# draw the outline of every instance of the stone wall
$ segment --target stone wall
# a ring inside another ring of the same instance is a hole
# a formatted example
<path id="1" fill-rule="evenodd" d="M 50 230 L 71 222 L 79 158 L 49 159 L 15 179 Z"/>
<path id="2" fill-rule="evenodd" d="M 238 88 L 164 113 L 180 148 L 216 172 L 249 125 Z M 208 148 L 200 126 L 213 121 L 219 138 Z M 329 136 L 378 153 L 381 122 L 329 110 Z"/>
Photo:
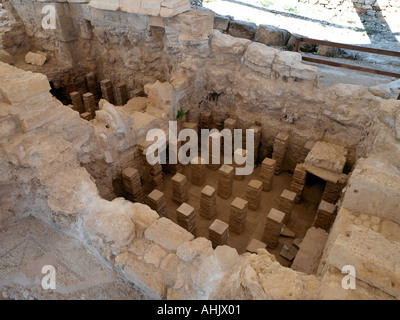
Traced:
<path id="1" fill-rule="evenodd" d="M 400 12 L 400 2 L 397 0 L 335 0 L 299 0 L 299 2 L 307 3 L 315 5 L 320 5 L 328 9 L 353 10 L 355 7 L 356 12 L 360 13 L 364 13 L 370 15 L 375 15 L 377 12 L 384 11 L 388 13 L 395 13 Z"/>
<path id="2" fill-rule="evenodd" d="M 125 277 L 154 298 L 183 299 L 344 299 L 358 298 L 390 299 L 399 297 L 399 266 L 392 261 L 398 261 L 398 239 L 393 237 L 400 221 L 398 216 L 399 170 L 399 101 L 384 99 L 359 86 L 339 85 L 324 87 L 317 80 L 317 69 L 302 63 L 298 53 L 280 51 L 262 44 L 224 34 L 213 28 L 214 15 L 208 12 L 192 11 L 161 19 L 162 24 L 153 25 L 149 16 L 95 9 L 83 3 L 60 4 L 76 28 L 85 20 L 91 39 L 85 39 L 85 32 L 77 32 L 76 39 L 64 42 L 55 38 L 69 33 L 71 29 L 48 34 L 45 42 L 38 34 L 29 34 L 33 43 L 44 46 L 48 43 L 67 43 L 71 56 L 87 54 L 89 62 L 72 59 L 72 68 L 99 66 L 96 70 L 99 80 L 110 77 L 115 81 L 127 77 L 151 86 L 157 77 L 151 74 L 158 71 L 172 90 L 173 101 L 161 107 L 149 97 L 145 99 L 144 113 L 130 110 L 137 106 L 135 99 L 120 109 L 102 101 L 95 121 L 88 122 L 80 118 L 78 113 L 63 105 L 48 93 L 50 87 L 45 75 L 27 72 L 0 62 L 0 177 L 2 204 L 1 222 L 7 222 L 31 214 L 78 238 Z M 101 198 L 96 186 L 101 175 L 117 176 L 125 165 L 135 163 L 137 156 L 135 152 L 147 128 L 162 127 L 174 113 L 164 112 L 173 106 L 183 106 L 187 120 L 198 121 L 204 108 L 212 112 L 213 126 L 220 128 L 227 117 L 234 116 L 242 129 L 258 123 L 262 128 L 261 157 L 270 155 L 276 134 L 283 131 L 290 134 L 289 152 L 284 167 L 290 170 L 301 160 L 305 143 L 310 140 L 322 140 L 343 145 L 350 150 L 349 167 L 357 163 L 343 199 L 339 204 L 340 211 L 325 249 L 319 272 L 315 275 L 306 275 L 283 267 L 265 250 L 239 256 L 236 250 L 226 246 L 213 249 L 209 240 L 203 238 L 193 239 L 192 235 L 166 218 L 161 218 L 147 206 L 118 198 L 110 202 Z M 41 17 L 35 9 L 37 2 L 12 0 L 27 28 L 39 28 L 30 20 Z M 341 288 L 341 266 L 353 263 L 357 268 L 357 291 L 347 291 Z M 381 247 L 387 248 L 379 255 L 382 265 L 377 277 L 368 267 Z M 131 50 L 136 50 L 134 67 L 130 69 L 120 60 Z M 351 210 L 354 222 L 342 223 L 345 210 Z M 361 214 L 368 214 L 368 225 L 360 226 Z M 378 217 L 383 221 L 376 231 L 371 224 Z M 147 70 L 149 76 L 136 75 Z"/>

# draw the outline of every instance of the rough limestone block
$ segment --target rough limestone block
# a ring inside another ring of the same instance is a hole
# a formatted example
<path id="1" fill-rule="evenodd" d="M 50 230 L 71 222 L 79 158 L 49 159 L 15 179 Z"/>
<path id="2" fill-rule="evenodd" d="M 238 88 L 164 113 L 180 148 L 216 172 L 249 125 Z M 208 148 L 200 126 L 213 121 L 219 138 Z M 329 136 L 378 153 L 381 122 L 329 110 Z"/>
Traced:
<path id="1" fill-rule="evenodd" d="M 214 253 L 223 271 L 227 272 L 228 271 L 234 266 L 239 259 L 239 255 L 236 249 L 230 247 L 226 245 L 222 246 L 219 246 L 215 249 Z"/>
<path id="2" fill-rule="evenodd" d="M 330 268 L 324 275 L 321 281 L 320 294 L 319 299 L 324 300 L 394 300 L 393 296 L 391 296 L 380 290 L 360 280 L 356 280 L 356 290 L 350 290 L 352 289 L 347 290 L 342 287 L 342 281 L 343 277 L 347 275 L 342 273 L 338 270 L 334 268 Z"/>
<path id="3" fill-rule="evenodd" d="M 231 19 L 231 17 L 229 16 L 225 16 L 217 14 L 215 14 L 214 21 L 214 29 L 218 30 L 225 33 L 228 31 L 229 26 Z"/>
<path id="4" fill-rule="evenodd" d="M 0 91 L 1 95 L 7 102 L 12 104 L 21 102 L 39 94 L 50 91 L 51 87 L 46 76 L 42 74 L 36 74 L 29 72 L 25 72 L 21 73 L 16 73 L 5 76 L 0 78 Z"/>
<path id="5" fill-rule="evenodd" d="M 292 265 L 292 269 L 298 271 L 308 274 L 313 274 L 316 270 L 328 237 L 328 233 L 324 230 L 311 227 L 307 232 L 300 246 L 300 249 L 294 260 Z"/>
<path id="6" fill-rule="evenodd" d="M 371 229 L 360 226 L 351 225 L 345 234 L 339 235 L 328 254 L 326 263 L 340 270 L 346 265 L 350 265 L 354 266 L 356 273 L 356 278 L 361 280 L 399 299 L 400 297 L 400 243 L 389 241 L 380 234 L 373 231 Z"/>
<path id="7" fill-rule="evenodd" d="M 286 46 L 291 36 L 291 33 L 286 30 L 274 26 L 268 25 L 259 25 L 259 26 L 255 35 L 254 40 L 254 41 L 263 43 L 267 45 L 280 46 Z"/>
<path id="8" fill-rule="evenodd" d="M 271 74 L 271 70 L 275 57 L 280 51 L 260 43 L 252 42 L 248 47 L 244 55 L 244 62 L 246 66 L 255 71 L 268 76 Z"/>
<path id="9" fill-rule="evenodd" d="M 189 242 L 186 242 L 179 247 L 176 254 L 178 258 L 187 263 L 191 263 L 194 259 L 198 258 L 202 259 L 207 256 L 211 255 L 213 252 L 212 244 L 210 240 L 205 238 L 201 237 L 193 240 Z"/>
<path id="10" fill-rule="evenodd" d="M 138 13 L 140 14 L 147 15 L 156 16 L 160 15 L 161 7 L 161 1 L 159 0 L 144 0 L 146 1 L 141 1 L 141 7 Z"/>
<path id="11" fill-rule="evenodd" d="M 146 293 L 153 299 L 159 300 L 164 298 L 166 294 L 165 277 L 164 273 L 159 269 L 155 267 L 151 264 L 146 263 L 142 260 L 140 260 L 135 254 L 130 254 L 129 258 L 126 260 L 125 267 L 123 272 L 127 279 L 132 282 L 138 287 Z"/>
<path id="12" fill-rule="evenodd" d="M 155 221 L 145 232 L 145 238 L 151 240 L 169 250 L 176 251 L 182 244 L 186 242 L 194 239 L 193 235 L 184 229 L 167 218 L 163 217 Z"/>
<path id="13" fill-rule="evenodd" d="M 290 76 L 296 78 L 306 80 L 314 81 L 317 77 L 318 70 L 319 70 L 317 66 L 313 66 L 304 64 L 303 63 L 299 63 L 292 66 L 290 72 Z"/>
<path id="14" fill-rule="evenodd" d="M 91 0 L 89 4 L 89 6 L 90 6 L 97 9 L 110 10 L 114 11 L 118 10 L 119 6 L 119 0 Z"/>
<path id="15" fill-rule="evenodd" d="M 217 54 L 228 53 L 237 56 L 238 60 L 243 54 L 246 49 L 247 45 L 251 43 L 251 41 L 246 39 L 231 37 L 233 36 L 222 34 L 219 30 L 214 30 L 212 34 L 211 41 L 211 50 Z"/>
<path id="16" fill-rule="evenodd" d="M 0 118 L 0 139 L 9 137 L 10 136 L 16 133 L 18 130 L 19 124 L 18 126 L 17 121 L 14 117 L 14 120 L 12 117 L 8 117 L 6 118 Z"/>
<path id="17" fill-rule="evenodd" d="M 161 3 L 160 17 L 172 17 L 187 11 L 191 10 L 190 4 L 188 0 L 164 0 Z"/>
<path id="18" fill-rule="evenodd" d="M 344 196 L 343 207 L 351 211 L 375 215 L 383 219 L 390 220 L 400 224 L 400 215 L 398 214 L 400 211 L 400 177 L 384 172 L 379 169 L 370 167 L 364 167 L 360 164 L 354 172 L 349 180 L 348 189 Z"/>
<path id="19" fill-rule="evenodd" d="M 166 82 L 162 83 L 157 80 L 154 84 L 147 84 L 144 86 L 144 90 L 149 100 L 150 105 L 155 108 L 160 109 L 167 113 L 171 115 L 173 114 L 172 106 L 174 98 L 174 89 L 170 83 Z"/>
<path id="20" fill-rule="evenodd" d="M 144 257 L 144 259 L 147 263 L 152 264 L 156 267 L 159 267 L 162 260 L 167 254 L 167 251 L 160 246 L 155 244 L 154 244 L 150 246 L 150 248 L 145 252 Z"/>
<path id="21" fill-rule="evenodd" d="M 348 152 L 345 147 L 329 143 L 317 141 L 311 150 L 308 154 L 305 160 L 306 164 L 321 168 L 326 169 L 333 172 L 342 173 L 344 166 L 345 166 Z"/>
<path id="22" fill-rule="evenodd" d="M 273 64 L 272 69 L 280 75 L 286 77 L 290 77 L 290 71 L 292 66 L 297 65 L 302 62 L 302 57 L 300 53 L 294 52 L 284 51 L 282 51 L 277 54 Z"/>
<path id="23" fill-rule="evenodd" d="M 237 20 L 234 20 L 230 22 L 229 30 L 229 34 L 234 37 L 244 38 L 247 39 L 252 40 L 257 30 L 257 26 L 255 23 Z"/>
<path id="24" fill-rule="evenodd" d="M 384 237 L 390 241 L 400 242 L 400 225 L 389 220 L 383 220 L 381 224 L 380 232 Z"/>
<path id="25" fill-rule="evenodd" d="M 123 11 L 131 13 L 138 13 L 140 9 L 140 6 L 142 1 L 140 0 L 119 0 L 120 10 Z"/>
<path id="26" fill-rule="evenodd" d="M 191 10 L 170 18 L 163 18 L 164 23 L 166 27 L 166 36 L 169 37 L 173 34 L 178 37 L 180 41 L 194 41 L 207 40 L 210 35 L 212 34 L 213 28 L 214 12 L 204 11 Z"/>

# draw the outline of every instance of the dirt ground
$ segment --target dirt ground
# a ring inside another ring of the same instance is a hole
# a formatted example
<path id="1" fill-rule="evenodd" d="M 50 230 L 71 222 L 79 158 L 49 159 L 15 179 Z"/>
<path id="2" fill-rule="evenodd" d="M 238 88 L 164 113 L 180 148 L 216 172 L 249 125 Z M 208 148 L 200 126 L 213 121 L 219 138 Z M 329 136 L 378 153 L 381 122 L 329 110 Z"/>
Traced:
<path id="1" fill-rule="evenodd" d="M 284 189 L 290 189 L 292 178 L 292 174 L 287 172 L 283 172 L 279 175 L 274 175 L 274 187 L 270 192 L 263 191 L 259 208 L 255 211 L 248 209 L 245 229 L 240 235 L 230 232 L 227 245 L 237 249 L 239 254 L 243 254 L 252 239 L 262 240 L 266 218 L 271 208 L 276 208 L 278 203 L 278 199 Z M 312 224 L 325 186 L 317 181 L 307 186 L 304 192 L 304 199 L 300 204 L 295 204 L 289 221 L 287 226 L 291 231 L 295 232 L 296 238 L 302 239 Z M 195 208 L 196 212 L 196 237 L 203 237 L 208 238 L 208 229 L 214 220 L 207 220 L 199 215 L 201 190 L 207 185 L 209 185 L 217 190 L 218 178 L 218 172 L 207 168 L 206 181 L 202 186 L 196 186 L 191 183 L 191 172 L 190 165 L 183 166 L 183 174 L 187 176 L 188 180 L 188 204 Z M 216 218 L 229 224 L 230 212 L 230 204 L 236 197 L 245 198 L 247 186 L 250 181 L 254 179 L 259 180 L 260 165 L 254 171 L 252 175 L 245 177 L 242 181 L 234 179 L 232 195 L 227 199 L 223 199 L 217 195 L 217 214 Z M 172 187 L 171 182 L 172 174 L 166 174 L 164 178 L 165 184 L 165 191 L 167 202 L 167 217 L 176 223 L 176 210 L 180 205 L 172 200 Z M 284 266 L 290 267 L 291 262 L 279 255 L 284 243 L 291 244 L 295 238 L 290 238 L 281 236 L 277 247 L 273 250 L 267 248 L 268 251 L 276 256 L 277 260 Z"/>
<path id="2" fill-rule="evenodd" d="M 43 299 L 57 300 L 61 299 L 98 300 L 120 299 L 125 300 L 138 300 L 149 299 L 139 289 L 121 279 L 118 274 L 99 259 L 89 253 L 83 244 L 79 241 L 66 235 L 36 218 L 30 217 L 18 221 L 15 225 L 3 226 L 0 232 L 0 299 L 30 300 Z M 44 276 L 41 272 L 44 265 L 51 265 L 55 267 L 56 273 L 56 290 L 44 290 L 40 284 Z"/>

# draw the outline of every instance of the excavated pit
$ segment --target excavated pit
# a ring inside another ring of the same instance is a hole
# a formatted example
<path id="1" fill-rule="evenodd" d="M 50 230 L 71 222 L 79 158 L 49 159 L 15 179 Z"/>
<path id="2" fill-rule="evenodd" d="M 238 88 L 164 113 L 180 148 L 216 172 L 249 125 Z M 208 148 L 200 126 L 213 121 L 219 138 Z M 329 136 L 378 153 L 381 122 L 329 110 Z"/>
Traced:
<path id="1" fill-rule="evenodd" d="M 42 3 L 38 1 L 10 1 L 4 2 L 14 18 L 18 42 L 9 42 L 8 52 L 22 51 L 15 57 L 14 66 L 0 62 L 0 150 L 1 213 L 0 238 L 15 244 L 11 251 L 0 245 L 0 258 L 3 268 L 0 289 L 4 298 L 88 298 L 177 299 L 399 299 L 400 271 L 397 262 L 399 257 L 400 189 L 399 156 L 400 104 L 380 88 L 341 84 L 326 86 L 318 82 L 318 68 L 302 63 L 300 54 L 225 34 L 214 28 L 213 12 L 189 10 L 184 3 L 168 9 L 160 3 L 158 12 L 114 5 L 114 1 L 91 1 L 87 3 L 58 3 L 56 7 L 63 24 L 53 32 L 42 30 L 40 24 Z M 152 128 L 168 133 L 169 121 L 177 121 L 179 128 L 214 129 L 252 129 L 256 132 L 255 167 L 252 174 L 231 180 L 232 192 L 228 197 L 220 197 L 221 165 L 205 166 L 202 183 L 193 183 L 193 165 L 149 165 L 143 154 L 151 144 L 145 137 Z M 232 203 L 237 197 L 247 201 L 248 185 L 253 180 L 260 180 L 262 187 L 258 209 L 247 208 L 242 232 L 233 232 Z M 37 288 L 40 281 L 39 265 L 55 263 L 62 273 L 62 288 L 51 295 Z M 216 191 L 215 216 L 204 218 L 201 208 L 201 192 L 208 185 Z M 341 270 L 344 265 L 355 265 L 359 291 L 346 291 L 341 286 Z M 184 202 L 195 210 L 195 231 L 189 232 L 178 218 L 177 210 Z M 229 237 L 220 243 L 209 232 L 216 219 L 228 224 Z M 47 56 L 44 66 L 33 66 L 22 59 L 27 49 Z M 72 265 L 63 257 L 56 261 L 51 250 L 62 251 L 64 243 L 79 247 L 79 254 L 68 251 Z M 149 195 L 158 189 L 165 200 L 164 210 L 150 209 Z M 177 201 L 173 183 L 181 173 L 187 180 L 182 189 L 188 196 L 182 201 Z M 26 229 L 26 241 L 41 243 L 39 251 L 33 246 L 21 247 L 23 235 L 15 235 L 19 225 Z M 7 262 L 10 256 L 16 256 L 21 268 Z M 90 277 L 90 264 L 94 264 L 96 277 Z M 50 236 L 40 241 L 41 230 Z M 47 239 L 60 238 L 55 244 Z M 290 213 L 281 212 L 292 206 Z M 21 22 L 26 30 L 21 33 Z"/>

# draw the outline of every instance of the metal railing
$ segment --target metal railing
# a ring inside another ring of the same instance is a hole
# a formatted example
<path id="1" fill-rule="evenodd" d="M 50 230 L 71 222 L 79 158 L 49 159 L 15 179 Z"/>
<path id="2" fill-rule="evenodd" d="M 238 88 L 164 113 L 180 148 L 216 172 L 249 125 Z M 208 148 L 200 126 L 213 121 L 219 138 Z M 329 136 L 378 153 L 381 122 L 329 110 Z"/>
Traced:
<path id="1" fill-rule="evenodd" d="M 364 47 L 339 43 L 308 38 L 296 38 L 296 44 L 294 50 L 296 52 L 300 52 L 300 45 L 302 42 L 327 46 L 358 51 L 384 55 L 396 57 L 400 57 L 400 52 L 387 50 Z M 353 65 L 322 59 L 307 57 L 303 56 L 302 59 L 306 61 L 338 67 L 361 71 L 366 72 L 399 78 L 400 78 L 400 74 L 377 69 L 368 68 L 360 66 Z M 400 100 L 400 94 L 398 99 Z"/>

